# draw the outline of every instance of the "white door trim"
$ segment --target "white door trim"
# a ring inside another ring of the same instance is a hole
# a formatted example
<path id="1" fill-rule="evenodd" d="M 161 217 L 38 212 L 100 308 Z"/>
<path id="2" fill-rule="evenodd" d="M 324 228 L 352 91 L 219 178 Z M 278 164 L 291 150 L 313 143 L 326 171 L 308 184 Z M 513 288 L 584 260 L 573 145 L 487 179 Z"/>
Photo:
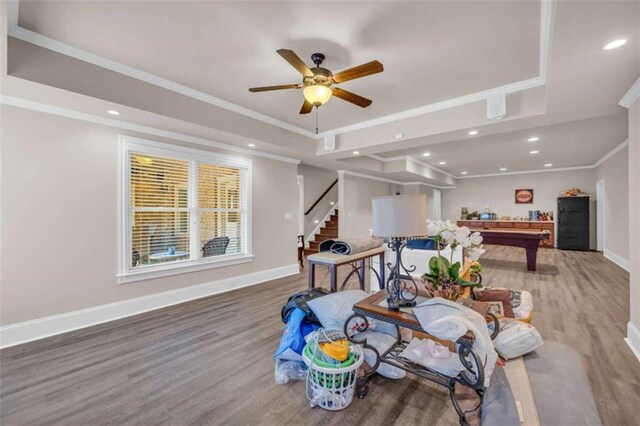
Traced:
<path id="1" fill-rule="evenodd" d="M 606 216 L 605 207 L 605 179 L 601 179 L 596 182 L 596 225 L 597 229 L 596 236 L 597 250 L 603 252 L 606 250 L 605 245 L 605 214 Z"/>

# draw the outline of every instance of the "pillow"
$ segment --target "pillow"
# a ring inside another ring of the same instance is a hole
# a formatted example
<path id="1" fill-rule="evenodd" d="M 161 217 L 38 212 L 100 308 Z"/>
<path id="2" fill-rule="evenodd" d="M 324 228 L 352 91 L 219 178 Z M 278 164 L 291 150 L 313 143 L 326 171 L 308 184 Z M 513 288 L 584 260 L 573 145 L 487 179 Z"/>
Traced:
<path id="1" fill-rule="evenodd" d="M 542 338 L 536 328 L 529 324 L 514 319 L 504 318 L 499 320 L 500 324 L 500 331 L 496 337 L 494 343 L 496 350 L 503 358 L 508 359 L 519 357 L 536 349 L 543 344 Z"/>
<path id="2" fill-rule="evenodd" d="M 483 288 L 485 289 L 479 289 L 475 291 L 476 300 L 487 302 L 500 302 L 502 307 L 502 312 L 492 311 L 497 317 L 503 316 L 509 318 L 514 318 L 514 314 L 511 302 L 511 290 L 506 289 Z"/>
<path id="3" fill-rule="evenodd" d="M 342 331 L 346 321 L 353 313 L 353 305 L 366 298 L 368 294 L 361 290 L 349 290 L 329 294 L 325 296 L 314 299 L 307 302 L 309 307 L 318 319 L 324 328 L 338 329 Z"/>

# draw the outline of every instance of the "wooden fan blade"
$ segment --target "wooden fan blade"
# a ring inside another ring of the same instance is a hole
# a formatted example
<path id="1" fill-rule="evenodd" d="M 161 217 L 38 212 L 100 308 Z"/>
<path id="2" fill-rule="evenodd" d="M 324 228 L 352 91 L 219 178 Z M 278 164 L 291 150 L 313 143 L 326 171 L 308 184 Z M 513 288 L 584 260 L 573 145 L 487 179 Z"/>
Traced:
<path id="1" fill-rule="evenodd" d="M 276 51 L 299 72 L 306 77 L 313 77 L 314 73 L 310 69 L 300 58 L 296 53 L 291 50 L 284 49 L 280 49 Z"/>
<path id="2" fill-rule="evenodd" d="M 250 88 L 249 91 L 252 92 L 259 92 L 277 90 L 292 89 L 296 89 L 301 87 L 301 85 L 297 84 L 289 84 L 285 85 L 281 85 L 271 86 L 260 87 Z"/>
<path id="3" fill-rule="evenodd" d="M 300 111 L 300 114 L 307 114 L 311 112 L 313 108 L 313 104 L 312 104 L 305 99 Z"/>
<path id="4" fill-rule="evenodd" d="M 372 101 L 368 99 L 343 89 L 337 88 L 333 88 L 333 95 L 348 102 L 352 103 L 363 108 L 365 108 L 371 105 Z"/>
<path id="5" fill-rule="evenodd" d="M 375 60 L 343 71 L 337 73 L 333 75 L 333 81 L 336 83 L 340 83 L 374 74 L 382 72 L 384 69 L 382 64 L 379 61 Z"/>

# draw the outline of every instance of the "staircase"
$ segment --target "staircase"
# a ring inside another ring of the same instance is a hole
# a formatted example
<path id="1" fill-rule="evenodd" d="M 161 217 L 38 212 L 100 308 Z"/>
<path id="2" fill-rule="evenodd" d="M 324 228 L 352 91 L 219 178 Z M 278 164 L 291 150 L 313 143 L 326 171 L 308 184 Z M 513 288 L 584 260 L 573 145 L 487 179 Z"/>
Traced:
<path id="1" fill-rule="evenodd" d="M 336 208 L 334 214 L 330 215 L 329 221 L 325 222 L 323 227 L 318 230 L 321 232 L 314 234 L 314 241 L 309 241 L 309 247 L 304 250 L 305 257 L 310 254 L 318 253 L 319 249 L 318 247 L 320 242 L 330 239 L 338 238 L 338 228 L 339 212 Z"/>

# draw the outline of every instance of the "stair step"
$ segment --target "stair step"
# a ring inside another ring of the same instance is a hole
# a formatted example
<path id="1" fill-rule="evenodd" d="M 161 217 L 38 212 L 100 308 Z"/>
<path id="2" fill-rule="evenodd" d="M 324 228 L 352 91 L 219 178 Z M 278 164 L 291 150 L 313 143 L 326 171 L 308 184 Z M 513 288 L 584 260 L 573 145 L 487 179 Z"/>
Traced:
<path id="1" fill-rule="evenodd" d="M 311 254 L 319 253 L 317 249 L 313 249 L 309 248 L 304 250 L 304 255 L 307 256 Z"/>
<path id="2" fill-rule="evenodd" d="M 309 244 L 309 249 L 315 250 L 317 252 L 318 250 L 319 242 L 315 241 L 310 241 Z"/>
<path id="3" fill-rule="evenodd" d="M 315 234 L 314 238 L 315 242 L 320 242 L 334 238 L 335 237 L 325 235 L 317 234 Z"/>
<path id="4" fill-rule="evenodd" d="M 320 235 L 327 236 L 334 238 L 338 237 L 338 232 L 337 228 L 321 228 L 320 231 Z"/>
<path id="5" fill-rule="evenodd" d="M 330 221 L 334 221 L 337 222 L 338 220 L 338 215 L 331 215 L 330 217 Z"/>
<path id="6" fill-rule="evenodd" d="M 338 222 L 336 221 L 327 221 L 326 223 L 325 221 L 324 227 L 331 228 L 338 228 Z"/>

